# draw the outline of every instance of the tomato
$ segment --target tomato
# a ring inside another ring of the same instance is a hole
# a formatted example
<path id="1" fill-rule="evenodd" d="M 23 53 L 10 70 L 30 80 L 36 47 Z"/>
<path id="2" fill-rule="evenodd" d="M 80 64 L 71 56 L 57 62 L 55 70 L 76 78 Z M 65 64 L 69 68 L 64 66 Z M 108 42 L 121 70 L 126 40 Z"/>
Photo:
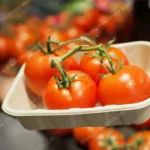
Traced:
<path id="1" fill-rule="evenodd" d="M 84 32 L 80 29 L 75 27 L 70 27 L 72 28 L 68 28 L 65 32 L 64 30 L 64 34 L 65 40 L 69 40 L 77 38 L 81 36 Z"/>
<path id="2" fill-rule="evenodd" d="M 65 53 L 61 51 L 54 54 L 51 54 L 45 55 L 41 52 L 37 52 L 32 58 L 27 61 L 25 69 L 25 75 L 27 87 L 35 94 L 39 96 L 41 96 L 46 85 L 48 81 L 54 74 L 54 69 L 53 69 L 50 67 L 51 59 L 53 56 L 59 56 Z M 70 57 L 64 61 L 64 66 L 66 70 L 74 70 L 78 69 L 78 63 L 74 57 L 72 56 Z"/>
<path id="3" fill-rule="evenodd" d="M 81 70 L 86 73 L 89 74 L 96 83 L 99 83 L 100 79 L 101 79 L 99 75 L 100 73 L 105 74 L 109 73 L 107 69 L 102 65 L 100 59 L 98 57 L 94 57 L 87 55 L 83 55 L 83 56 L 80 62 L 80 70 Z M 95 54 L 95 52 L 90 52 L 87 54 Z"/>
<path id="4" fill-rule="evenodd" d="M 72 131 L 71 129 L 50 129 L 47 131 L 54 135 L 59 136 L 64 136 L 69 135 L 73 132 Z"/>
<path id="5" fill-rule="evenodd" d="M 114 19 L 110 16 L 106 15 L 101 15 L 98 19 L 98 23 L 101 27 L 102 25 L 102 27 L 107 33 L 112 34 L 114 35 L 116 31 L 116 23 Z"/>
<path id="6" fill-rule="evenodd" d="M 14 39 L 17 40 L 21 40 L 25 45 L 26 46 L 32 45 L 36 43 L 37 37 L 37 35 L 36 34 L 32 32 L 32 28 L 26 25 L 16 25 L 12 27 L 12 29 L 14 33 Z"/>
<path id="7" fill-rule="evenodd" d="M 39 31 L 40 26 L 42 25 L 43 21 L 40 17 L 32 15 L 30 17 L 29 15 L 26 21 L 26 25 L 30 27 L 34 33 L 35 32 L 38 33 Z"/>
<path id="8" fill-rule="evenodd" d="M 149 150 L 150 148 L 150 131 L 141 131 L 137 133 L 136 134 L 129 138 L 128 143 L 129 144 L 133 144 L 137 141 L 140 140 L 140 142 L 138 142 L 138 146 L 135 148 L 129 148 L 129 150 L 137 150 L 135 149 L 142 150 Z"/>
<path id="9" fill-rule="evenodd" d="M 95 8 L 93 9 L 86 10 L 84 14 L 79 16 L 74 17 L 73 22 L 75 26 L 81 29 L 84 29 L 85 31 L 89 30 L 94 26 L 97 24 L 97 19 L 100 15 L 100 12 L 96 9 Z"/>
<path id="10" fill-rule="evenodd" d="M 148 120 L 144 123 L 140 124 L 136 124 L 132 125 L 133 127 L 138 129 L 145 128 L 150 128 L 150 119 Z"/>
<path id="11" fill-rule="evenodd" d="M 150 94 L 150 87 L 149 89 L 150 84 L 150 80 L 148 75 L 140 68 L 136 66 L 128 65 L 129 66 L 124 66 L 121 70 L 114 74 L 102 79 L 98 86 L 98 91 L 99 99 L 100 103 L 104 106 L 107 105 L 111 105 L 113 104 L 117 105 L 126 104 L 137 103 L 143 101 L 148 98 L 149 98 Z"/>
<path id="12" fill-rule="evenodd" d="M 90 29 L 91 29 L 91 28 L 93 25 L 94 24 L 90 21 L 84 16 L 77 16 L 75 17 L 74 17 L 73 21 L 74 25 L 78 28 L 86 31 Z"/>
<path id="13" fill-rule="evenodd" d="M 21 55 L 27 51 L 27 50 L 23 41 L 14 39 L 12 39 L 10 51 L 10 55 L 15 58 L 17 58 Z"/>
<path id="14" fill-rule="evenodd" d="M 33 51 L 25 51 L 27 52 L 23 53 L 20 55 L 19 56 L 17 59 L 18 64 L 21 65 L 22 65 L 26 62 L 33 56 L 35 52 Z"/>
<path id="15" fill-rule="evenodd" d="M 101 63 L 100 58 L 96 57 L 93 57 L 89 55 L 83 55 L 83 56 L 80 62 L 80 69 L 91 76 L 96 83 L 100 83 L 98 82 L 102 79 L 101 78 L 99 75 L 100 73 L 103 74 L 108 74 L 109 72 L 102 64 L 102 62 L 105 66 L 110 67 L 109 63 L 107 58 L 104 58 Z M 113 56 L 117 56 L 123 64 L 124 65 L 128 65 L 129 63 L 127 58 L 123 52 L 119 49 L 118 48 L 110 47 L 108 50 L 108 54 L 112 55 Z M 113 63 L 115 66 L 115 68 L 118 68 L 119 66 L 119 64 L 117 60 L 112 58 Z M 95 54 L 95 52 L 90 52 L 87 54 Z"/>
<path id="16" fill-rule="evenodd" d="M 21 32 L 20 32 L 16 34 L 14 39 L 18 40 L 22 40 L 20 41 L 25 42 L 23 43 L 27 46 L 34 45 L 36 43 L 37 37 L 36 35 L 31 32 L 25 32 L 27 31 L 23 32 L 25 31 Z"/>
<path id="17" fill-rule="evenodd" d="M 39 33 L 38 31 L 39 35 L 39 41 L 41 42 L 45 42 L 48 38 L 48 37 L 52 35 L 53 30 L 50 26 L 44 25 L 43 25 L 39 27 Z"/>
<path id="18" fill-rule="evenodd" d="M 44 92 L 43 97 L 44 104 L 47 109 L 60 109 L 79 108 L 86 108 L 93 107 L 96 105 L 97 101 L 97 87 L 94 81 L 86 74 L 80 71 L 67 71 L 68 75 L 70 78 L 76 75 L 74 80 L 69 88 L 65 88 L 59 89 L 57 85 L 59 85 L 58 84 L 54 77 L 51 78 L 48 83 L 46 87 Z"/>
<path id="19" fill-rule="evenodd" d="M 10 39 L 4 36 L 0 36 L 0 61 L 3 61 L 4 60 L 8 57 L 9 53 L 9 47 L 10 49 L 9 45 L 11 41 L 10 40 Z"/>
<path id="20" fill-rule="evenodd" d="M 129 65 L 129 63 L 128 59 L 124 53 L 119 49 L 115 47 L 110 47 L 108 50 L 108 54 L 112 56 L 117 56 L 124 66 L 125 65 Z M 111 57 L 112 60 L 115 67 L 116 68 L 120 67 L 119 66 L 119 64 L 116 58 L 114 57 L 115 58 Z M 110 67 L 110 65 L 107 58 L 106 57 L 103 61 L 103 64 L 109 67 Z"/>
<path id="21" fill-rule="evenodd" d="M 88 145 L 89 149 L 90 150 L 112 150 L 113 148 L 113 146 L 124 146 L 125 142 L 125 139 L 121 133 L 116 130 L 110 129 L 104 129 L 103 132 L 101 132 L 94 137 L 96 138 L 93 138 L 90 140 Z M 125 150 L 123 149 L 118 149 L 121 150 Z"/>
<path id="22" fill-rule="evenodd" d="M 50 15 L 46 17 L 44 21 L 47 25 L 53 26 L 58 24 L 60 21 L 60 17 L 58 17 L 60 16 Z"/>
<path id="23" fill-rule="evenodd" d="M 88 141 L 92 139 L 90 138 L 93 138 L 98 134 L 102 132 L 103 132 L 104 128 L 105 127 L 76 127 L 78 128 L 74 128 L 73 131 L 73 136 L 77 142 L 78 142 L 82 145 L 87 145 Z"/>

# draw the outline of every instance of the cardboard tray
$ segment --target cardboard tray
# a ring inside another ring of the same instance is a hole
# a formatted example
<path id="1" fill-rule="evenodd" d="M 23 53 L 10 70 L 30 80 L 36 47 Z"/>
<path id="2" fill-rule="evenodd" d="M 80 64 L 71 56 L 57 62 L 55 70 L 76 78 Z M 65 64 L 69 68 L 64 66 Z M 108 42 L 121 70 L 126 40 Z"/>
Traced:
<path id="1" fill-rule="evenodd" d="M 8 114 L 16 117 L 25 128 L 31 130 L 40 130 L 54 128 L 72 128 L 82 126 L 109 126 L 124 125 L 139 124 L 144 122 L 148 120 L 150 116 L 150 98 L 142 102 L 134 104 L 122 105 L 112 105 L 101 107 L 103 106 L 99 106 L 92 108 L 85 108 L 83 109 L 77 108 L 65 110 L 46 110 L 41 103 L 41 105 L 35 105 L 30 99 L 25 86 L 24 81 L 24 70 L 25 64 L 21 69 L 16 78 L 11 88 L 6 97 L 2 106 L 2 109 Z M 131 64 L 138 66 L 142 68 L 149 74 L 150 72 L 150 42 L 138 41 L 140 42 L 135 42 L 119 44 L 114 45 L 114 46 L 122 49 L 126 54 Z M 80 59 L 80 54 L 77 54 L 77 58 Z"/>

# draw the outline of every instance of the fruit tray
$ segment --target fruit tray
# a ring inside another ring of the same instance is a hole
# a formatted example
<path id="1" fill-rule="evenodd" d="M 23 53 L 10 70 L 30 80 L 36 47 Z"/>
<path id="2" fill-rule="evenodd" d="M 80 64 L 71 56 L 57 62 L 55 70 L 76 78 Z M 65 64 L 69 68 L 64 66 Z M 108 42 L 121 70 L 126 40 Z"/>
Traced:
<path id="1" fill-rule="evenodd" d="M 33 130 L 40 130 L 54 128 L 72 128 L 82 126 L 111 126 L 124 125 L 139 124 L 144 122 L 148 120 L 150 116 L 150 98 L 142 102 L 134 104 L 120 105 L 99 106 L 92 108 L 86 108 L 82 109 L 78 108 L 63 110 L 46 110 L 42 104 L 37 105 L 32 102 L 27 92 L 26 87 L 24 83 L 24 70 L 25 64 L 20 70 L 10 90 L 3 103 L 2 108 L 6 113 L 12 116 L 15 116 L 26 129 Z M 121 49 L 127 56 L 131 64 L 141 67 L 145 71 L 149 74 L 150 72 L 150 58 L 149 60 L 150 52 L 150 42 L 138 41 L 139 42 L 134 42 L 112 45 Z M 79 53 L 75 56 L 79 59 L 81 58 Z"/>

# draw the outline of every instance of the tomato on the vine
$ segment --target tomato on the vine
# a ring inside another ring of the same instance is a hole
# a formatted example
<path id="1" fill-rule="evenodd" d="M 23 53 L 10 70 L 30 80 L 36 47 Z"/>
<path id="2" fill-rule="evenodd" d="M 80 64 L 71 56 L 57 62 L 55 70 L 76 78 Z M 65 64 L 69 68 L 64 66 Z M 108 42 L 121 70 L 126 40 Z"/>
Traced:
<path id="1" fill-rule="evenodd" d="M 129 150 L 135 150 L 133 149 L 144 150 L 149 150 L 150 148 L 150 131 L 146 130 L 148 131 L 140 131 L 138 132 L 134 135 L 128 139 L 128 144 L 132 144 L 137 143 L 135 148 L 129 148 Z"/>
<path id="2" fill-rule="evenodd" d="M 71 134 L 72 132 L 72 130 L 70 129 L 50 129 L 47 131 L 54 135 L 59 136 L 66 136 Z"/>
<path id="3" fill-rule="evenodd" d="M 88 145 L 89 149 L 90 150 L 111 150 L 116 146 L 124 146 L 125 142 L 125 138 L 124 137 L 121 133 L 116 130 L 106 128 L 106 129 L 103 130 L 103 132 L 101 132 L 94 137 L 96 138 L 93 138 L 90 140 Z M 118 149 L 120 150 L 124 150 L 123 147 L 122 149 Z"/>
<path id="4" fill-rule="evenodd" d="M 60 109 L 79 108 L 86 108 L 93 107 L 96 105 L 97 101 L 97 87 L 95 83 L 90 76 L 80 71 L 68 71 L 67 73 L 70 78 L 74 78 L 69 88 L 60 88 L 59 89 L 58 84 L 54 77 L 51 78 L 48 83 L 44 91 L 43 97 L 43 101 L 46 108 L 49 109 Z"/>
<path id="5" fill-rule="evenodd" d="M 109 72 L 107 68 L 105 68 L 107 67 L 105 66 L 110 67 L 110 65 L 108 60 L 105 56 L 101 61 L 101 58 L 97 56 L 93 56 L 91 55 L 96 54 L 96 52 L 88 52 L 87 54 L 83 55 L 83 56 L 80 62 L 80 69 L 90 75 L 96 83 L 100 83 L 98 82 L 102 79 L 101 78 L 99 74 L 108 74 Z M 117 56 L 122 63 L 124 65 L 128 65 L 129 63 L 129 62 L 125 54 L 119 49 L 114 47 L 110 47 L 107 52 L 108 52 L 109 55 L 113 56 Z M 116 69 L 119 67 L 119 64 L 116 58 L 113 58 L 111 57 L 112 62 Z"/>
<path id="6" fill-rule="evenodd" d="M 102 79 L 98 86 L 98 90 L 99 100 L 100 102 L 103 106 L 108 105 L 116 104 L 117 105 L 126 104 L 137 103 L 143 101 L 148 98 L 149 98 L 150 94 L 150 79 L 148 75 L 140 68 L 136 66 L 128 65 L 129 66 L 124 66 L 121 70 L 105 78 L 102 78 Z"/>
<path id="7" fill-rule="evenodd" d="M 87 145 L 90 139 L 91 140 L 93 137 L 94 139 L 96 135 L 102 132 L 104 132 L 102 131 L 106 128 L 102 127 L 76 127 L 78 128 L 74 128 L 73 131 L 73 136 L 77 142 L 81 144 L 82 145 Z"/>
<path id="8" fill-rule="evenodd" d="M 47 83 L 51 76 L 52 77 L 54 75 L 55 69 L 51 68 L 50 66 L 52 57 L 55 56 L 59 56 L 63 54 L 64 54 L 64 50 L 63 53 L 60 49 L 60 52 L 58 51 L 51 54 L 48 54 L 46 55 L 41 52 L 38 51 L 37 53 L 33 55 L 32 59 L 29 59 L 26 64 L 25 71 L 25 76 L 27 87 L 35 94 L 39 96 L 41 96 Z M 79 66 L 77 60 L 72 56 L 68 58 L 63 62 L 66 70 L 75 70 L 79 68 Z"/>
<path id="9" fill-rule="evenodd" d="M 106 67 L 103 66 L 101 61 L 100 58 L 92 56 L 89 56 L 96 53 L 94 52 L 88 52 L 87 54 L 83 55 L 82 59 L 81 57 L 80 66 L 80 70 L 81 70 L 86 73 L 89 74 L 96 83 L 100 83 L 99 82 L 101 78 L 99 75 L 101 72 L 101 74 L 105 74 L 109 73 L 109 72 Z"/>

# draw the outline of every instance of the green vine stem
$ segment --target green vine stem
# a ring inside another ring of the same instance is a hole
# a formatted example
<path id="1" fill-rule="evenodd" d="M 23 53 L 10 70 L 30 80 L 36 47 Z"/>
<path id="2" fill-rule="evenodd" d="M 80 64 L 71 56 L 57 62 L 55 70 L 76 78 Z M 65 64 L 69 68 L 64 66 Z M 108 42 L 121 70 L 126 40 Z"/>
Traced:
<path id="1" fill-rule="evenodd" d="M 58 45 L 59 47 L 59 48 L 65 45 L 72 43 L 79 42 L 83 41 L 93 45 L 97 44 L 94 42 L 96 41 L 94 41 L 89 38 L 85 36 L 81 36 L 80 38 L 75 39 L 63 42 L 54 41 L 50 40 L 47 41 L 48 43 Z"/>
<path id="2" fill-rule="evenodd" d="M 110 66 L 110 68 L 106 66 L 106 67 L 110 73 L 109 75 L 114 74 L 122 68 L 122 62 L 116 57 L 115 57 L 119 64 L 119 66 L 116 70 L 114 67 L 111 57 L 112 57 L 107 51 L 112 43 L 114 42 L 114 39 L 111 41 L 107 43 L 105 47 L 101 44 L 95 45 L 93 41 L 90 39 L 84 36 L 82 36 L 79 38 L 64 42 L 50 41 L 52 40 L 48 39 L 47 44 L 48 50 L 51 47 L 48 47 L 49 44 L 55 44 L 59 46 L 63 46 L 63 45 L 78 41 L 85 41 L 91 44 L 91 43 L 95 46 L 80 45 L 82 46 L 75 46 L 74 49 L 73 49 L 61 56 L 54 57 L 52 60 L 51 67 L 56 67 L 59 71 L 62 78 L 63 79 L 60 79 L 56 78 L 57 82 L 58 80 L 59 87 L 66 87 L 70 86 L 71 82 L 71 78 L 70 80 L 66 73 L 66 72 L 59 64 L 69 57 L 73 55 L 78 52 L 95 51 L 97 51 L 96 52 L 95 56 L 96 54 L 101 60 L 104 56 L 105 57 L 108 59 Z M 45 51 L 41 48 L 43 47 L 40 47 L 41 51 Z M 102 74 L 101 76 L 103 77 Z"/>

